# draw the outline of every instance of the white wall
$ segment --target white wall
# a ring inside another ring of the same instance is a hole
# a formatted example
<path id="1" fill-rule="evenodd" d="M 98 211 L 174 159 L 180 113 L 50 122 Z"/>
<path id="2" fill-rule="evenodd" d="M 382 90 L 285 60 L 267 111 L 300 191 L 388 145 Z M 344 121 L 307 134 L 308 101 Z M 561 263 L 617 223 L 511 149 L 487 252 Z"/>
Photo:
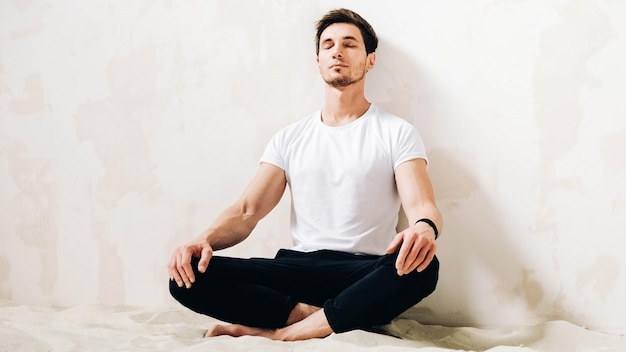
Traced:
<path id="1" fill-rule="evenodd" d="M 235 200 L 257 167 L 258 158 L 273 132 L 322 106 L 323 86 L 316 72 L 313 23 L 329 9 L 344 6 L 359 12 L 374 26 L 380 37 L 377 67 L 368 75 L 368 98 L 414 123 L 423 134 L 431 159 L 430 172 L 446 225 L 438 246 L 442 266 L 438 290 L 410 313 L 423 322 L 459 325 L 529 324 L 549 319 L 562 319 L 602 329 L 626 328 L 626 239 L 626 3 L 619 1 L 531 1 L 459 0 L 385 1 L 69 1 L 0 0 L 0 297 L 27 303 L 79 304 L 84 303 L 159 305 L 173 304 L 166 290 L 166 263 L 174 247 L 201 232 L 226 205 Z M 279 246 L 289 246 L 288 227 L 289 200 L 287 196 L 245 243 L 226 252 L 235 256 L 272 255 Z"/>

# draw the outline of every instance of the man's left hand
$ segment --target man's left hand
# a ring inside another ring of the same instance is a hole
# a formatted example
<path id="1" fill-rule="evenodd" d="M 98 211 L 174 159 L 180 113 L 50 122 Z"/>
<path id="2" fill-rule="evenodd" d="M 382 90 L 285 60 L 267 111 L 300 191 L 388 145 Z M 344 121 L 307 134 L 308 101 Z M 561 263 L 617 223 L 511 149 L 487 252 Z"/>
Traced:
<path id="1" fill-rule="evenodd" d="M 428 228 L 418 229 L 414 226 L 412 226 L 397 234 L 385 252 L 389 254 L 393 253 L 400 247 L 395 267 L 399 276 L 405 275 L 417 269 L 419 273 L 428 267 L 434 257 L 436 250 L 435 235 L 433 230 Z"/>

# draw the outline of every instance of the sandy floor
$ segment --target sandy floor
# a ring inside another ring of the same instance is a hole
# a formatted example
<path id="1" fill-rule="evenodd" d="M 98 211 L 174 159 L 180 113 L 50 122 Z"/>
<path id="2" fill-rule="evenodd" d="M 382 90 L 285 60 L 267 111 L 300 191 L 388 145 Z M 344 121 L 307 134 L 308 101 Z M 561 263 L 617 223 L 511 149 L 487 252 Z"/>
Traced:
<path id="1" fill-rule="evenodd" d="M 19 305 L 6 301 L 0 301 L 0 351 L 208 351 L 416 351 L 456 351 L 461 350 L 486 351 L 626 351 L 626 337 L 622 335 L 601 334 L 563 321 L 553 321 L 530 327 L 494 330 L 470 328 L 454 328 L 422 325 L 412 320 L 400 319 L 383 328 L 388 333 L 402 338 L 368 332 L 358 331 L 332 335 L 326 338 L 297 342 L 278 342 L 256 337 L 220 337 L 208 339 L 202 338 L 203 331 L 216 320 L 193 313 L 182 308 L 150 308 L 90 305 L 67 308 Z"/>

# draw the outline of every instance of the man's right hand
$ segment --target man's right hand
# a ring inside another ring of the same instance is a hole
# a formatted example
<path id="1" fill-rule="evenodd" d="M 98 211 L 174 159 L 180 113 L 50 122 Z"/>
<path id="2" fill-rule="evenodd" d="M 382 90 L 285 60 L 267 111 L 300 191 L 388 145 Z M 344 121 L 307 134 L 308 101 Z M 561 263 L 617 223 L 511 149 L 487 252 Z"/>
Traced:
<path id="1" fill-rule="evenodd" d="M 191 261 L 192 257 L 200 257 L 200 260 L 198 264 L 198 270 L 200 273 L 204 273 L 208 266 L 210 260 L 213 254 L 213 248 L 205 241 L 195 241 L 177 248 L 172 255 L 168 268 L 170 279 L 175 281 L 179 287 L 186 286 L 184 287 L 190 288 L 195 281 L 195 275 L 191 265 Z"/>

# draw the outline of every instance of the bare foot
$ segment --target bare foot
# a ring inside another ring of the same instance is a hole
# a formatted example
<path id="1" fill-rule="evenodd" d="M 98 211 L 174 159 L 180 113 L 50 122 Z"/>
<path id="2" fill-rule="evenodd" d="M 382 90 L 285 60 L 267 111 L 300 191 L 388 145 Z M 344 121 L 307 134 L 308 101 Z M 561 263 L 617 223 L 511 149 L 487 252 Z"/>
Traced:
<path id="1" fill-rule="evenodd" d="M 216 324 L 207 330 L 205 337 L 212 337 L 226 335 L 235 337 L 244 336 L 259 336 L 268 338 L 274 340 L 293 341 L 324 337 L 330 335 L 333 331 L 330 327 L 323 311 L 318 308 L 312 313 L 295 323 L 279 329 L 266 329 L 253 327 L 237 324 L 226 324 L 228 325 Z"/>
<path id="2" fill-rule="evenodd" d="M 311 314 L 304 319 L 295 323 L 274 331 L 269 338 L 286 341 L 306 340 L 307 339 L 325 337 L 333 333 L 333 331 L 328 322 L 324 313 L 321 309 L 317 309 L 313 314 Z"/>
<path id="3" fill-rule="evenodd" d="M 221 336 L 225 335 L 234 337 L 247 336 L 260 336 L 269 337 L 273 334 L 275 330 L 250 327 L 244 325 L 236 324 L 216 324 L 208 329 L 205 335 L 206 338 L 210 337 Z"/>
<path id="4" fill-rule="evenodd" d="M 226 335 L 233 336 L 232 334 L 235 332 L 231 325 L 229 325 L 215 324 L 208 329 L 205 334 L 204 338 L 219 336 Z"/>
<path id="5" fill-rule="evenodd" d="M 322 308 L 315 306 L 303 303 L 298 303 L 291 311 L 287 321 L 285 325 L 290 325 L 294 323 L 298 322 L 306 318 Z"/>

